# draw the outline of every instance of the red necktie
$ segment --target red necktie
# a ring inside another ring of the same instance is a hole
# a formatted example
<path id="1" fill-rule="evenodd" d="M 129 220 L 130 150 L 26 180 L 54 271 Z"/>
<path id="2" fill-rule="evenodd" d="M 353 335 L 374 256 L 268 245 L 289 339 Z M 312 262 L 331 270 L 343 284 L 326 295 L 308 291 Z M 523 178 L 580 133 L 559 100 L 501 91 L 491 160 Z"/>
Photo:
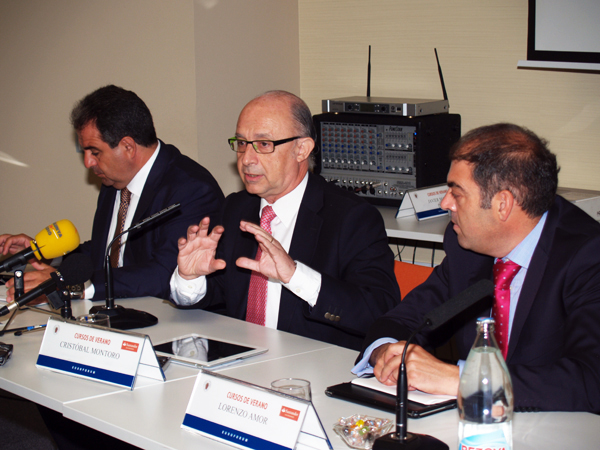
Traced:
<path id="1" fill-rule="evenodd" d="M 131 196 L 131 192 L 127 188 L 123 188 L 120 193 L 120 206 L 118 211 L 117 224 L 115 230 L 115 234 L 113 238 L 123 231 Z M 119 258 L 121 249 L 121 237 L 115 241 L 111 247 L 111 251 L 110 258 L 111 267 L 115 268 L 118 267 Z"/>
<path id="2" fill-rule="evenodd" d="M 495 286 L 494 295 L 495 300 L 492 311 L 492 316 L 495 321 L 495 336 L 502 354 L 505 359 L 507 354 L 509 337 L 510 296 L 510 286 L 514 278 L 521 268 L 518 264 L 508 260 L 505 262 L 499 259 L 494 265 L 494 282 Z"/>
<path id="3" fill-rule="evenodd" d="M 257 272 L 253 271 L 251 275 L 248 297 L 248 301 L 246 317 L 246 321 L 264 326 L 265 323 L 267 292 L 267 277 Z M 271 222 L 276 216 L 271 206 L 268 205 L 263 208 L 261 216 L 260 226 L 271 235 Z M 260 245 L 256 254 L 255 260 L 259 261 L 262 253 Z"/>

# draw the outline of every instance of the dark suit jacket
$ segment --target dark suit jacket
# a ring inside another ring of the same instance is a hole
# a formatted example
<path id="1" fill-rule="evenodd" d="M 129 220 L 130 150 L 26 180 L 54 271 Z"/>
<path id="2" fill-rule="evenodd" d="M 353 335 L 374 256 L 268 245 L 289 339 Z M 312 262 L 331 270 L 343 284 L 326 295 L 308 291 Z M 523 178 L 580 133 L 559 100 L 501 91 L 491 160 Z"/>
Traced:
<path id="1" fill-rule="evenodd" d="M 580 209 L 561 197 L 557 196 L 534 252 L 517 305 L 507 353 L 507 364 L 512 378 L 516 408 L 522 409 L 591 411 L 600 414 L 600 225 Z M 387 336 L 402 340 L 406 339 L 407 333 L 421 322 L 424 314 L 481 279 L 492 279 L 493 258 L 462 249 L 450 224 L 444 238 L 446 257 L 425 283 L 411 291 L 400 305 L 376 322 L 371 329 L 364 344 L 364 349 L 378 338 Z M 438 331 L 417 335 L 418 341 L 422 346 L 435 346 L 455 335 L 460 360 L 466 358 L 476 336 L 476 317 L 489 315 L 493 299 L 489 298 L 473 307 Z"/>
<path id="2" fill-rule="evenodd" d="M 358 349 L 370 324 L 400 301 L 399 288 L 393 271 L 394 257 L 389 247 L 382 217 L 374 207 L 355 195 L 325 182 L 321 177 L 309 174 L 308 184 L 300 207 L 289 253 L 292 258 L 305 264 L 322 274 L 322 284 L 316 305 L 312 307 L 283 286 L 277 329 L 351 348 Z M 239 230 L 240 219 L 257 223 L 259 219 L 260 198 L 243 191 L 231 195 L 226 199 L 223 216 L 224 233 L 219 244 L 218 257 L 226 260 L 227 268 L 208 277 L 208 295 L 196 306 L 204 308 L 224 301 L 228 315 L 245 320 L 250 272 L 234 265 L 239 256 L 254 258 L 258 247 L 254 236 Z"/>
<path id="3" fill-rule="evenodd" d="M 197 224 L 203 217 L 209 216 L 217 222 L 224 197 L 218 183 L 207 170 L 191 159 L 181 154 L 176 147 L 161 142 L 160 152 L 150 171 L 132 221 L 132 225 L 149 216 L 177 202 L 181 203 L 179 210 L 159 219 L 129 235 L 125 249 L 123 267 L 113 269 L 114 291 L 115 298 L 150 296 L 168 299 L 170 290 L 169 283 L 170 277 L 176 267 L 178 250 L 177 240 L 186 235 L 187 226 Z M 80 252 L 90 255 L 94 269 L 92 279 L 95 289 L 94 300 L 105 300 L 105 291 L 104 260 L 110 224 L 117 190 L 103 185 L 99 194 L 97 208 L 94 219 L 91 240 L 84 243 L 79 248 Z"/>

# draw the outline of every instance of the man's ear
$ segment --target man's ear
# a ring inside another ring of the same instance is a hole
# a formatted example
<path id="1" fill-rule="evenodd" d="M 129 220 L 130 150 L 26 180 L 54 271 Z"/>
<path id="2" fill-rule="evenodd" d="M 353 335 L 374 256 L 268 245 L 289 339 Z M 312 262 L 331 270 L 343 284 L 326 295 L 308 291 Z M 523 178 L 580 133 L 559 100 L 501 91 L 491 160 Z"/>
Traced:
<path id="1" fill-rule="evenodd" d="M 135 158 L 137 150 L 137 145 L 134 139 L 129 136 L 124 136 L 121 140 L 119 144 L 124 151 L 130 159 L 131 159 Z"/>
<path id="2" fill-rule="evenodd" d="M 492 206 L 497 215 L 500 220 L 504 222 L 508 220 L 516 204 L 515 198 L 511 192 L 507 190 L 502 190 L 495 195 L 492 202 Z"/>
<path id="3" fill-rule="evenodd" d="M 298 142 L 296 148 L 297 148 L 296 153 L 297 161 L 302 162 L 309 158 L 311 153 L 315 147 L 315 143 L 313 139 L 309 137 L 304 137 L 297 140 Z"/>

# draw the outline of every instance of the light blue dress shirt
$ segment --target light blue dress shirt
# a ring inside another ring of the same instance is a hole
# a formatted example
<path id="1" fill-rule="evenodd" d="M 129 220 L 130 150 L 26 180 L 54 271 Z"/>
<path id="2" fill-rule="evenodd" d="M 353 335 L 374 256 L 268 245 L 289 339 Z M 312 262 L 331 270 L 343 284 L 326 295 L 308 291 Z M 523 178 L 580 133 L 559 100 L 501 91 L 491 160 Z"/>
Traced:
<path id="1" fill-rule="evenodd" d="M 511 296 L 509 322 L 509 337 L 511 332 L 515 313 L 518 301 L 531 259 L 538 243 L 547 218 L 547 212 L 545 212 L 533 230 L 504 258 L 512 261 L 518 264 L 521 268 L 511 283 Z M 362 359 L 353 368 L 351 372 L 359 376 L 368 375 L 373 374 L 373 367 L 368 363 L 373 350 L 382 345 L 388 343 L 394 343 L 398 341 L 392 338 L 380 338 L 372 343 L 365 351 Z M 458 362 L 461 374 L 464 364 L 464 359 Z"/>

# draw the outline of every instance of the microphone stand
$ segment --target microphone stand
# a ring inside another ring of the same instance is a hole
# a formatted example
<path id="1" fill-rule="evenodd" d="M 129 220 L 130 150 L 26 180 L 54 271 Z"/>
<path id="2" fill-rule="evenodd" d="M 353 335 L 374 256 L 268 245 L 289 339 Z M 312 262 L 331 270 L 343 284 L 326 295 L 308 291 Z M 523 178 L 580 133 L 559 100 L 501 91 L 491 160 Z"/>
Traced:
<path id="1" fill-rule="evenodd" d="M 435 450 L 449 450 L 449 447 L 443 442 L 432 436 L 407 432 L 408 391 L 408 380 L 405 362 L 407 350 L 415 335 L 419 333 L 425 326 L 431 325 L 431 321 L 427 318 L 407 339 L 403 350 L 397 383 L 396 408 L 396 430 L 375 440 L 373 450 L 401 449 L 408 450 L 424 449 Z"/>
<path id="2" fill-rule="evenodd" d="M 90 314 L 107 314 L 110 318 L 110 326 L 117 329 L 126 330 L 137 328 L 143 328 L 155 325 L 159 321 L 155 316 L 146 312 L 115 305 L 112 267 L 110 263 L 110 256 L 113 243 L 122 236 L 126 234 L 138 230 L 150 222 L 161 216 L 168 214 L 176 210 L 180 207 L 181 203 L 176 203 L 144 219 L 135 225 L 115 236 L 107 247 L 104 266 L 105 274 L 105 281 L 106 303 L 104 306 L 95 306 L 90 309 Z"/>

